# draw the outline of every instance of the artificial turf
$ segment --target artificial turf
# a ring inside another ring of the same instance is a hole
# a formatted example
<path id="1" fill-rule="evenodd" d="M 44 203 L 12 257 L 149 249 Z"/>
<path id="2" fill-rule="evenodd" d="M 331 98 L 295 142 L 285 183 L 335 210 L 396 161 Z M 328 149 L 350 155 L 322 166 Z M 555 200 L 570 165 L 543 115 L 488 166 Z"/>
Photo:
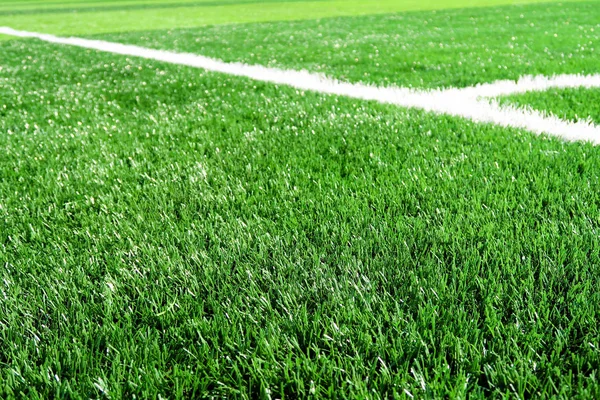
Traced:
<path id="1" fill-rule="evenodd" d="M 352 397 L 493 395 L 593 397 L 598 395 L 600 284 L 599 148 L 583 143 L 574 143 L 382 105 L 308 93 L 196 70 L 26 40 L 2 42 L 1 82 L 0 189 L 0 396 L 5 397 L 229 397 Z"/>
<path id="2" fill-rule="evenodd" d="M 501 104 L 509 104 L 523 107 L 527 107 L 553 115 L 557 116 L 563 119 L 577 122 L 580 121 L 589 121 L 596 124 L 600 124 L 600 89 L 578 88 L 574 89 L 554 89 L 543 92 L 530 92 L 516 95 L 506 96 L 499 99 Z"/>
<path id="3" fill-rule="evenodd" d="M 538 3 L 546 0 L 381 0 L 374 1 L 356 0 L 282 0 L 278 1 L 226 0 L 194 0 L 138 1 L 128 1 L 121 3 L 113 1 L 89 2 L 80 0 L 49 4 L 39 0 L 30 2 L 6 4 L 0 11 L 0 26 L 6 25 L 16 29 L 33 30 L 64 35 L 85 35 L 97 33 L 127 32 L 154 29 L 170 29 L 194 27 L 207 25 L 267 21 L 285 21 L 369 14 L 380 14 L 421 10 L 434 10 L 447 8 L 480 7 L 505 4 Z M 31 4 L 39 5 L 37 14 L 32 11 Z"/>
<path id="4" fill-rule="evenodd" d="M 600 149 L 587 143 L 567 143 L 557 139 L 391 106 L 311 93 L 200 70 L 28 40 L 0 41 L 0 388 L 0 398 L 240 398 L 525 397 L 600 398 L 600 291 Z M 426 87 L 464 85 L 516 76 L 518 72 L 594 72 L 596 2 L 330 19 L 317 22 L 277 23 L 99 36 L 105 38 L 289 68 L 310 68 L 349 80 Z M 560 91 L 505 100 L 571 115 L 597 114 L 596 91 L 579 90 L 567 95 Z M 388 71 L 375 74 L 371 60 L 348 65 L 348 51 L 366 58 L 375 44 Z M 317 70 L 304 41 L 285 38 L 291 31 L 301 35 L 326 35 L 306 42 L 324 61 Z M 420 53 L 425 69 L 395 71 L 400 53 L 414 61 Z M 481 60 L 485 66 L 447 67 L 452 53 L 467 60 Z M 512 29 L 520 46 L 501 45 Z M 505 59 L 516 59 L 509 69 L 489 67 Z M 433 43 L 457 43 L 441 54 Z M 377 33 L 370 39 L 362 26 L 369 23 Z M 476 24 L 487 38 L 472 35 Z M 245 46 L 261 56 L 252 61 Z M 493 15 L 508 17 L 494 25 Z"/>
<path id="5" fill-rule="evenodd" d="M 102 35 L 99 38 L 151 47 L 202 54 L 228 61 L 236 61 L 289 69 L 304 69 L 325 74 L 346 81 L 371 83 L 375 84 L 434 88 L 443 87 L 460 87 L 501 79 L 516 79 L 526 74 L 591 73 L 600 72 L 600 65 L 596 49 L 600 38 L 600 1 L 570 3 L 557 3 L 449 10 L 338 18 L 306 21 L 211 26 L 202 28 L 158 30 Z"/>

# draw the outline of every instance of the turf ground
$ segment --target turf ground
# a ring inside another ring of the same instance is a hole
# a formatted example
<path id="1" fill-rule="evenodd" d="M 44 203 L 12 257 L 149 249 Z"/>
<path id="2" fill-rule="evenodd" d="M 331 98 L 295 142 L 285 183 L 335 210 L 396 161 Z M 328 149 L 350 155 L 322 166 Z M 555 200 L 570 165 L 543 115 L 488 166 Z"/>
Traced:
<path id="1" fill-rule="evenodd" d="M 517 95 L 507 96 L 499 100 L 504 103 L 533 108 L 551 114 L 558 116 L 566 120 L 576 121 L 589 120 L 600 125 L 600 89 L 556 89 L 541 93 L 528 93 Z"/>
<path id="2" fill-rule="evenodd" d="M 375 2 L 360 0 L 213 0 L 130 0 L 122 2 L 113 0 L 87 1 L 75 0 L 51 2 L 34 1 L 10 2 L 0 6 L 0 26 L 7 25 L 17 29 L 28 29 L 34 24 L 38 31 L 46 31 L 59 34 L 73 34 L 82 35 L 94 33 L 105 33 L 154 29 L 168 29 L 203 26 L 209 24 L 224 24 L 268 21 L 309 19 L 367 14 L 380 14 L 394 12 L 469 7 L 485 5 L 494 5 L 544 2 L 542 0 L 379 0 Z"/>
<path id="3" fill-rule="evenodd" d="M 519 397 L 599 398 L 600 354 L 600 148 L 586 144 L 387 105 L 313 93 L 180 66 L 6 36 L 0 44 L 0 398 L 307 398 L 360 398 Z M 596 47 L 600 30 L 600 1 L 527 4 L 458 1 L 404 2 L 264 2 L 153 1 L 13 1 L 0 4 L 0 24 L 27 30 L 76 35 L 207 55 L 226 60 L 320 72 L 345 81 L 430 88 L 464 86 L 535 73 L 600 73 Z M 569 89 L 510 96 L 500 100 L 574 119 L 599 119 L 598 89 Z"/>

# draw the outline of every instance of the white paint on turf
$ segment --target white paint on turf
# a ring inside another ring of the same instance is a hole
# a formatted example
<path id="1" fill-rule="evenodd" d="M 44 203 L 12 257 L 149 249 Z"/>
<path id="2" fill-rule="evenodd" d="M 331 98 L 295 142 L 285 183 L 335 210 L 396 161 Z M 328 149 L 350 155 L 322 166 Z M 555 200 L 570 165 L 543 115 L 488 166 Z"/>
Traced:
<path id="1" fill-rule="evenodd" d="M 0 33 L 13 36 L 35 38 L 48 42 L 161 61 L 173 64 L 182 65 L 233 75 L 246 77 L 261 81 L 291 86 L 300 89 L 392 104 L 404 107 L 417 108 L 436 113 L 462 117 L 481 123 L 491 123 L 506 127 L 521 128 L 539 134 L 547 134 L 560 137 L 567 140 L 580 140 L 600 144 L 600 128 L 590 122 L 570 122 L 530 109 L 520 109 L 510 106 L 499 105 L 492 97 L 532 91 L 542 91 L 554 88 L 600 87 L 600 75 L 559 75 L 551 77 L 537 76 L 526 76 L 516 81 L 499 81 L 466 88 L 456 88 L 432 90 L 421 90 L 392 87 L 379 87 L 363 84 L 354 84 L 337 81 L 321 75 L 304 71 L 284 70 L 240 63 L 227 63 L 200 55 L 151 49 L 131 45 L 71 37 L 67 38 L 46 34 L 14 30 L 8 27 L 0 27 Z"/>

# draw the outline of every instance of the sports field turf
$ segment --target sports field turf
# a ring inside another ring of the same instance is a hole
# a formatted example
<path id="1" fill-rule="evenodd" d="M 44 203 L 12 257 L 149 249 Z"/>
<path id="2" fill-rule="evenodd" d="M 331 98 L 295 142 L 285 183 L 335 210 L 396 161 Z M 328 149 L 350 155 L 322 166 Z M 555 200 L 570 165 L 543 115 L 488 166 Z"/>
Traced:
<path id="1" fill-rule="evenodd" d="M 37 0 L 31 2 L 15 3 L 11 2 L 0 8 L 0 25 L 8 25 L 16 29 L 27 29 L 34 25 L 38 30 L 61 34 L 84 34 L 192 27 L 214 24 L 224 24 L 265 21 L 284 21 L 368 14 L 380 14 L 393 12 L 468 7 L 487 5 L 530 3 L 540 3 L 544 0 L 379 0 L 375 2 L 362 0 L 209 0 L 127 1 L 123 2 L 111 1 L 73 1 L 50 3 Z"/>
<path id="2" fill-rule="evenodd" d="M 104 39 L 156 48 L 196 53 L 231 61 L 239 61 L 282 68 L 304 69 L 325 74 L 346 81 L 431 88 L 446 87 L 459 87 L 501 79 L 515 79 L 526 74 L 589 73 L 600 72 L 600 65 L 595 47 L 600 30 L 598 18 L 600 11 L 598 2 L 510 6 L 406 13 L 294 22 L 273 22 L 258 24 L 222 25 L 191 29 L 120 33 L 100 36 Z"/>
<path id="3" fill-rule="evenodd" d="M 577 89 L 556 89 L 541 93 L 535 93 L 535 92 L 509 96 L 506 96 L 500 99 L 502 103 L 515 105 L 529 107 L 573 121 L 590 120 L 597 124 L 600 124 L 600 89 L 591 89 L 579 88 Z"/>
<path id="4" fill-rule="evenodd" d="M 25 39 L 0 40 L 0 398 L 413 398 L 515 397 L 600 398 L 600 147 L 389 105 L 320 94 L 197 69 Z M 463 86 L 532 74 L 600 73 L 596 46 L 600 35 L 599 1 L 510 5 L 442 1 L 423 3 L 420 11 L 389 0 L 382 15 L 368 2 L 319 1 L 298 22 L 271 10 L 294 9 L 300 2 L 215 5 L 155 0 L 134 2 L 16 1 L 0 4 L 0 24 L 22 29 L 83 36 L 206 55 L 226 60 L 320 72 L 345 81 L 430 88 Z M 598 89 L 560 89 L 509 96 L 499 100 L 548 112 L 569 120 L 600 120 Z M 230 8 L 228 25 L 206 26 L 188 10 L 219 9 Z M 267 22 L 244 24 L 246 7 L 264 8 Z M 95 9 L 68 15 L 44 11 L 66 7 Z M 105 17 L 114 13 L 124 16 L 123 23 Z M 124 10 L 100 11 L 118 4 Z M 158 20 L 141 18 L 155 12 Z"/>

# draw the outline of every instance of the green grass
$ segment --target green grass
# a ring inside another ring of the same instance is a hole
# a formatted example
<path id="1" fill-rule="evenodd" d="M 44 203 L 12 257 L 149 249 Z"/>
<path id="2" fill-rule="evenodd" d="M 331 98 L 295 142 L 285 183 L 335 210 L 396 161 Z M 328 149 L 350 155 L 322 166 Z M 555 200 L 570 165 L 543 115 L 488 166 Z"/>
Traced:
<path id="1" fill-rule="evenodd" d="M 255 397 L 402 397 L 408 392 L 417 397 L 514 396 L 597 397 L 600 336 L 599 253 L 600 149 L 584 143 L 571 143 L 390 106 L 314 94 L 201 71 L 26 40 L 1 42 L 0 99 L 0 260 L 0 397 L 146 398 Z"/>
<path id="2" fill-rule="evenodd" d="M 600 398 L 600 190 L 600 147 L 386 105 L 312 93 L 194 69 L 29 40 L 0 39 L 0 385 L 0 398 L 407 398 L 517 397 L 522 398 Z M 0 25 L 66 34 L 71 33 L 284 68 L 305 68 L 349 81 L 422 87 L 463 86 L 530 73 L 597 73 L 598 2 L 527 5 L 334 18 L 320 20 L 169 29 L 197 24 L 283 18 L 308 2 L 132 9 L 152 1 L 44 1 L 2 2 L 0 12 L 34 8 L 123 7 L 121 11 L 66 14 L 16 12 L 0 16 Z M 599 118 L 598 90 L 554 90 L 501 99 L 574 119 L 584 115 Z M 407 9 L 476 4 L 436 0 L 430 3 L 392 2 L 345 2 L 303 8 L 297 19 L 340 13 L 371 13 L 387 7 Z M 97 33 L 139 29 L 144 32 Z"/>
<path id="3" fill-rule="evenodd" d="M 122 10 L 102 11 L 79 13 L 70 12 L 58 13 L 48 13 L 43 5 L 39 14 L 29 14 L 17 15 L 9 12 L 0 16 L 0 26 L 9 26 L 16 29 L 32 30 L 65 35 L 79 35 L 99 33 L 137 31 L 152 29 L 167 29 L 197 27 L 207 25 L 270 21 L 289 21 L 352 15 L 375 14 L 421 10 L 433 10 L 445 8 L 453 8 L 536 2 L 544 2 L 545 0 L 416 0 L 380 0 L 373 2 L 362 0 L 289 1 L 283 0 L 279 2 L 259 2 L 244 4 L 231 4 L 206 6 L 202 4 L 188 7 L 152 7 L 134 10 L 126 7 Z M 96 5 L 73 1 L 68 3 L 68 7 L 97 7 Z M 172 4 L 170 0 L 161 3 L 165 5 Z M 15 11 L 14 4 L 6 8 Z M 113 5 L 118 3 L 101 3 Z M 156 1 L 151 4 L 161 4 Z"/>
<path id="4" fill-rule="evenodd" d="M 99 13 L 115 11 L 130 11 L 147 10 L 174 9 L 194 7 L 201 7 L 230 6 L 232 5 L 237 6 L 249 4 L 260 4 L 267 6 L 271 3 L 291 3 L 303 0 L 184 0 L 180 1 L 176 0 L 155 0 L 153 1 L 136 1 L 114 2 L 93 2 L 62 4 L 39 4 L 25 5 L 18 7 L 8 5 L 3 8 L 0 4 L 0 15 L 28 15 L 82 13 Z M 326 0 L 310 0 L 317 2 Z"/>
<path id="5" fill-rule="evenodd" d="M 201 54 L 229 61 L 239 61 L 282 68 L 303 69 L 323 73 L 347 81 L 391 85 L 435 88 L 439 87 L 466 86 L 498 79 L 516 79 L 526 74 L 587 73 L 600 72 L 597 50 L 600 39 L 600 1 L 567 4 L 551 4 L 422 12 L 377 16 L 367 16 L 309 21 L 219 26 L 194 29 L 139 32 L 99 36 L 107 39 L 146 46 Z"/>
<path id="6" fill-rule="evenodd" d="M 187 3 L 190 4 L 211 3 L 215 0 L 120 0 L 91 0 L 85 1 L 79 0 L 47 1 L 35 0 L 33 1 L 5 2 L 0 3 L 0 13 L 8 13 L 14 11 L 37 11 L 42 14 L 50 10 L 73 9 L 81 10 L 89 8 L 94 9 L 105 7 L 111 7 L 120 5 L 124 6 L 131 5 L 143 5 L 152 6 L 154 5 L 183 4 Z M 223 3 L 229 3 L 236 0 L 223 0 Z"/>
<path id="7" fill-rule="evenodd" d="M 584 121 L 588 120 L 600 125 L 600 89 L 593 89 L 579 88 L 577 89 L 553 89 L 542 93 L 530 92 L 524 94 L 508 96 L 499 99 L 502 104 L 510 104 L 520 106 L 528 107 L 554 115 L 566 120 L 577 121 Z"/>
<path id="8" fill-rule="evenodd" d="M 73 0 L 53 1 L 33 0 L 35 1 L 3 2 L 0 6 L 0 12 L 28 10 L 39 11 L 40 14 L 50 10 L 72 9 L 77 10 L 111 8 L 117 6 L 126 6 L 135 5 L 152 7 L 152 6 L 188 4 L 190 5 L 213 4 L 216 0 L 84 0 Z M 244 2 L 248 2 L 251 0 L 219 0 L 220 3 L 227 4 Z M 290 0 L 278 0 L 286 2 Z"/>

